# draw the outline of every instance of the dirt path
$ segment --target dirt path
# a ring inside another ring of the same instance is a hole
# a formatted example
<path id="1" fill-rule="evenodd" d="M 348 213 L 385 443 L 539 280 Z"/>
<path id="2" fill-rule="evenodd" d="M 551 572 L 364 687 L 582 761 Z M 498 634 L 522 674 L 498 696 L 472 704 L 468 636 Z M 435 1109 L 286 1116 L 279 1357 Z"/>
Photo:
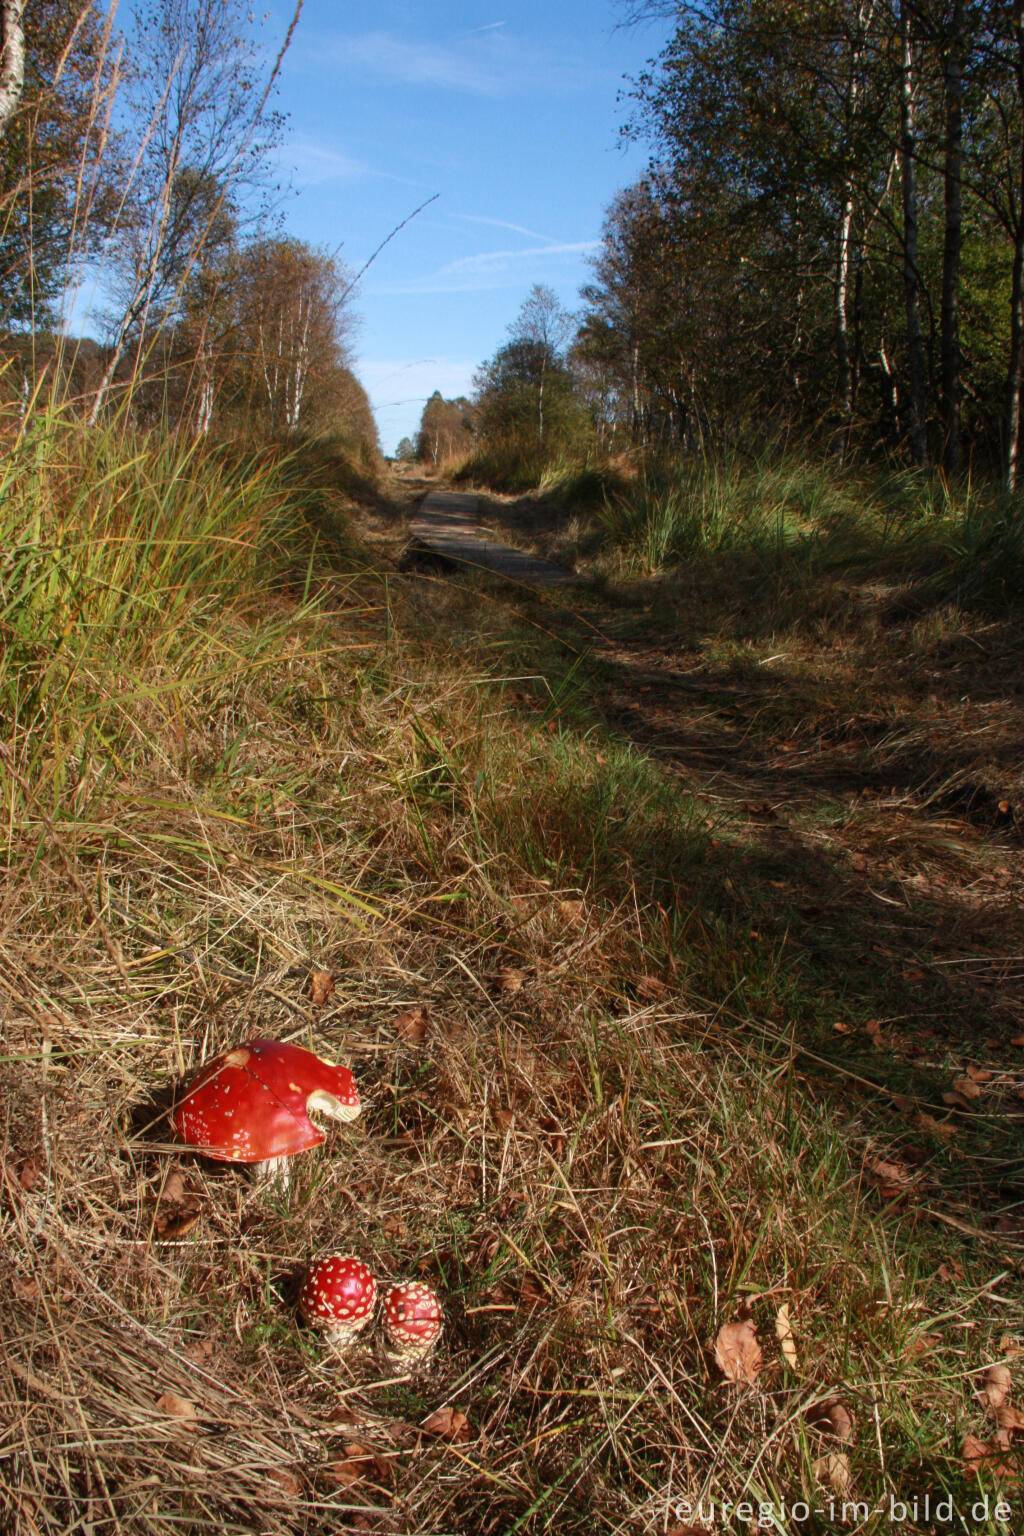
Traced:
<path id="1" fill-rule="evenodd" d="M 714 856 L 726 861 L 742 846 L 727 897 L 761 933 L 784 927 L 786 938 L 832 974 L 837 994 L 868 995 L 890 1020 L 899 1014 L 918 1044 L 934 1032 L 948 1041 L 963 1035 L 1005 1057 L 1024 1027 L 1024 816 L 1024 703 L 1019 684 L 1020 641 L 1007 620 L 982 624 L 964 615 L 901 616 L 885 594 L 840 595 L 847 618 L 780 622 L 762 587 L 742 575 L 735 583 L 710 570 L 671 582 L 626 581 L 609 591 L 587 585 L 521 596 L 510 582 L 508 601 L 563 650 L 565 668 L 585 661 L 581 726 L 598 711 L 612 735 L 652 758 L 726 830 Z M 485 496 L 476 514 L 540 557 L 565 536 L 566 514 L 534 499 Z M 458 541 L 468 498 L 449 498 L 445 486 L 411 475 L 394 479 L 385 541 L 394 558 L 425 494 Z"/>
<path id="2" fill-rule="evenodd" d="M 406 553 L 406 563 L 413 566 L 426 558 L 473 570 L 482 570 L 525 585 L 547 588 L 572 584 L 577 580 L 575 573 L 520 550 L 490 539 L 479 523 L 480 498 L 474 495 L 445 492 L 430 492 L 408 524 L 412 543 Z"/>

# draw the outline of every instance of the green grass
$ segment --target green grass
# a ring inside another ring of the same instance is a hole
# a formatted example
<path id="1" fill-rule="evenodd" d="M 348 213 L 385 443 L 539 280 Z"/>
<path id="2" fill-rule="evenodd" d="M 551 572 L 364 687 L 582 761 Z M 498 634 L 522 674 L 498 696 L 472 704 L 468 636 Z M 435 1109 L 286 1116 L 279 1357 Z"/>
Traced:
<path id="1" fill-rule="evenodd" d="M 6 891 L 0 959 L 8 1000 L 0 1052 L 0 1393 L 15 1408 L 0 1453 L 0 1507 L 15 1529 L 123 1531 L 661 1532 L 690 1523 L 686 1503 L 910 1499 L 950 1491 L 964 1533 L 1013 1529 L 968 1513 L 997 1475 L 964 1473 L 964 1434 L 992 1441 L 998 1424 L 976 1395 L 977 1372 L 1003 1359 L 1020 1383 L 1019 1065 L 1010 1045 L 1021 927 L 1006 892 L 1018 867 L 1005 822 L 965 822 L 934 799 L 975 786 L 1015 797 L 1017 622 L 932 592 L 928 612 L 885 619 L 908 585 L 954 566 L 907 555 L 906 529 L 921 524 L 938 552 L 960 512 L 882 512 L 814 469 L 764 472 L 744 489 L 748 531 L 698 538 L 682 566 L 609 565 L 604 591 L 534 599 L 487 583 L 402 578 L 368 564 L 331 468 L 91 434 L 52 417 L 7 448 L 0 697 L 13 726 L 0 753 Z M 215 1051 L 259 1032 L 295 1038 L 354 1066 L 364 1115 L 299 1164 L 287 1195 L 175 1148 L 160 1115 L 169 1089 Z M 446 1337 L 426 1371 L 398 1381 L 374 1338 L 339 1360 L 297 1323 L 294 1292 L 311 1256 L 357 1250 L 384 1279 L 423 1275 L 444 1295 Z M 719 1329 L 749 1314 L 764 1354 L 755 1382 L 732 1386 L 714 1361 Z M 892 549 L 891 593 L 839 600 L 864 577 L 861 548 Z M 892 1531 L 885 1514 L 845 1525 L 827 1514 L 772 1529 Z M 468 1415 L 469 1438 L 453 1444 L 423 1426 L 444 1405 Z M 941 1100 L 969 1065 L 992 1074 L 963 1105 Z M 431 1011 L 422 1043 L 396 1032 L 395 1016 L 418 1004 Z M 156 1405 L 170 1391 L 195 1403 L 199 1429 L 184 1427 Z M 835 536 L 810 581 L 805 523 Z M 786 503 L 793 537 L 780 543 L 756 510 Z M 688 688 L 647 682 L 658 657 L 682 669 Z M 311 1006 L 310 970 L 335 973 L 330 1002 Z M 787 1306 L 796 1361 L 784 1358 L 775 1330 Z M 828 1427 L 827 1404 L 839 1402 L 851 1433 Z M 184 1207 L 165 1196 L 169 1172 L 181 1174 Z M 199 1218 L 178 1237 L 165 1216 Z"/>

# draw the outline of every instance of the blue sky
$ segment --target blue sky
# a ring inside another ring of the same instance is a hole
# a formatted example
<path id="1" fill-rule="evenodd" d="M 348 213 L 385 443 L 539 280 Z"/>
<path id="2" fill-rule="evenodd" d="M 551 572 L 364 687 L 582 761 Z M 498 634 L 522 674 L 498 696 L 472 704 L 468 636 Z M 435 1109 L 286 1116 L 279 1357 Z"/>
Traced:
<path id="1" fill-rule="evenodd" d="M 635 74 L 659 47 L 663 33 L 651 27 L 615 30 L 623 12 L 610 0 L 517 0 L 516 4 L 379 0 L 372 9 L 335 0 L 308 0 L 284 66 L 278 104 L 290 117 L 281 163 L 294 188 L 283 210 L 289 233 L 335 252 L 355 270 L 399 222 L 435 192 L 440 197 L 394 238 L 363 279 L 354 302 L 362 320 L 355 340 L 356 368 L 374 403 L 385 452 L 417 429 L 423 398 L 439 387 L 446 396 L 469 392 L 473 372 L 496 348 L 534 282 L 547 284 L 573 309 L 614 191 L 639 175 L 647 159 L 642 147 L 621 148 L 617 130 L 628 109 L 618 98 L 624 75 Z M 291 7 L 273 0 L 267 36 L 282 35 Z"/>

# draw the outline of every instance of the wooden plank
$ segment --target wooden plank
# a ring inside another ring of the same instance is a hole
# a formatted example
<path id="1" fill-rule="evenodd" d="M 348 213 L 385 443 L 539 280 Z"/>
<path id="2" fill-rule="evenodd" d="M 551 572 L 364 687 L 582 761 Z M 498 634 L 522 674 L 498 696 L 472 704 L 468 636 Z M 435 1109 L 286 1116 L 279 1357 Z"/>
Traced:
<path id="1" fill-rule="evenodd" d="M 579 580 L 575 573 L 488 538 L 478 524 L 479 498 L 471 494 L 449 493 L 429 493 L 409 525 L 412 542 L 409 554 L 426 553 L 460 566 L 487 571 L 510 580 L 534 586 L 547 587 L 570 584 Z"/>

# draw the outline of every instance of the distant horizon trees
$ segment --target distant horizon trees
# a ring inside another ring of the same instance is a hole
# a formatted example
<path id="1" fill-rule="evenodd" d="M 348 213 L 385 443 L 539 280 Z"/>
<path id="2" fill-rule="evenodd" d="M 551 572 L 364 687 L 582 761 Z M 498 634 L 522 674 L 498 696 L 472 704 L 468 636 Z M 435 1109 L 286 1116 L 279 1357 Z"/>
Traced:
<path id="1" fill-rule="evenodd" d="M 969 461 L 1001 470 L 1008 487 L 1017 483 L 1024 376 L 1024 57 L 1019 7 L 1007 0 L 822 0 L 813 8 L 770 0 L 706 0 L 700 5 L 641 0 L 626 6 L 630 20 L 658 14 L 675 22 L 672 38 L 633 84 L 629 135 L 652 149 L 650 172 L 612 204 L 587 300 L 587 347 L 611 372 L 640 440 L 730 442 L 760 420 L 779 432 L 815 436 L 836 452 L 880 452 L 956 473 Z"/>
<path id="2" fill-rule="evenodd" d="M 611 201 L 573 335 L 546 329 L 559 301 L 536 286 L 502 344 L 474 381 L 479 444 L 508 442 L 540 459 L 557 455 L 560 442 L 588 440 L 598 450 L 687 451 L 764 446 L 770 439 L 806 443 L 841 460 L 853 455 L 958 474 L 970 467 L 1018 485 L 1024 419 L 1024 25 L 1017 0 L 821 0 L 812 7 L 789 0 L 622 0 L 626 22 L 658 16 L 673 23 L 667 43 L 630 85 L 631 114 L 623 134 L 650 149 L 649 169 Z"/>
<path id="3" fill-rule="evenodd" d="M 474 441 L 474 408 L 466 397 L 444 399 L 436 389 L 424 405 L 413 455 L 422 462 L 436 466 L 443 461 L 469 453 Z"/>
<path id="4" fill-rule="evenodd" d="M 276 58 L 268 57 L 246 0 L 132 0 L 123 6 L 123 33 L 103 0 L 3 0 L 0 11 L 0 355 L 11 363 L 5 392 L 19 394 L 23 411 L 40 379 L 66 391 L 92 423 L 130 401 L 132 420 L 205 436 L 213 431 L 287 438 L 307 432 L 342 432 L 377 452 L 377 432 L 365 393 L 351 371 L 351 275 L 332 255 L 277 232 L 273 156 L 284 122 L 273 106 L 272 89 L 301 8 L 298 4 Z M 98 341 L 61 335 L 61 310 L 84 276 L 102 271 L 106 313 Z"/>

